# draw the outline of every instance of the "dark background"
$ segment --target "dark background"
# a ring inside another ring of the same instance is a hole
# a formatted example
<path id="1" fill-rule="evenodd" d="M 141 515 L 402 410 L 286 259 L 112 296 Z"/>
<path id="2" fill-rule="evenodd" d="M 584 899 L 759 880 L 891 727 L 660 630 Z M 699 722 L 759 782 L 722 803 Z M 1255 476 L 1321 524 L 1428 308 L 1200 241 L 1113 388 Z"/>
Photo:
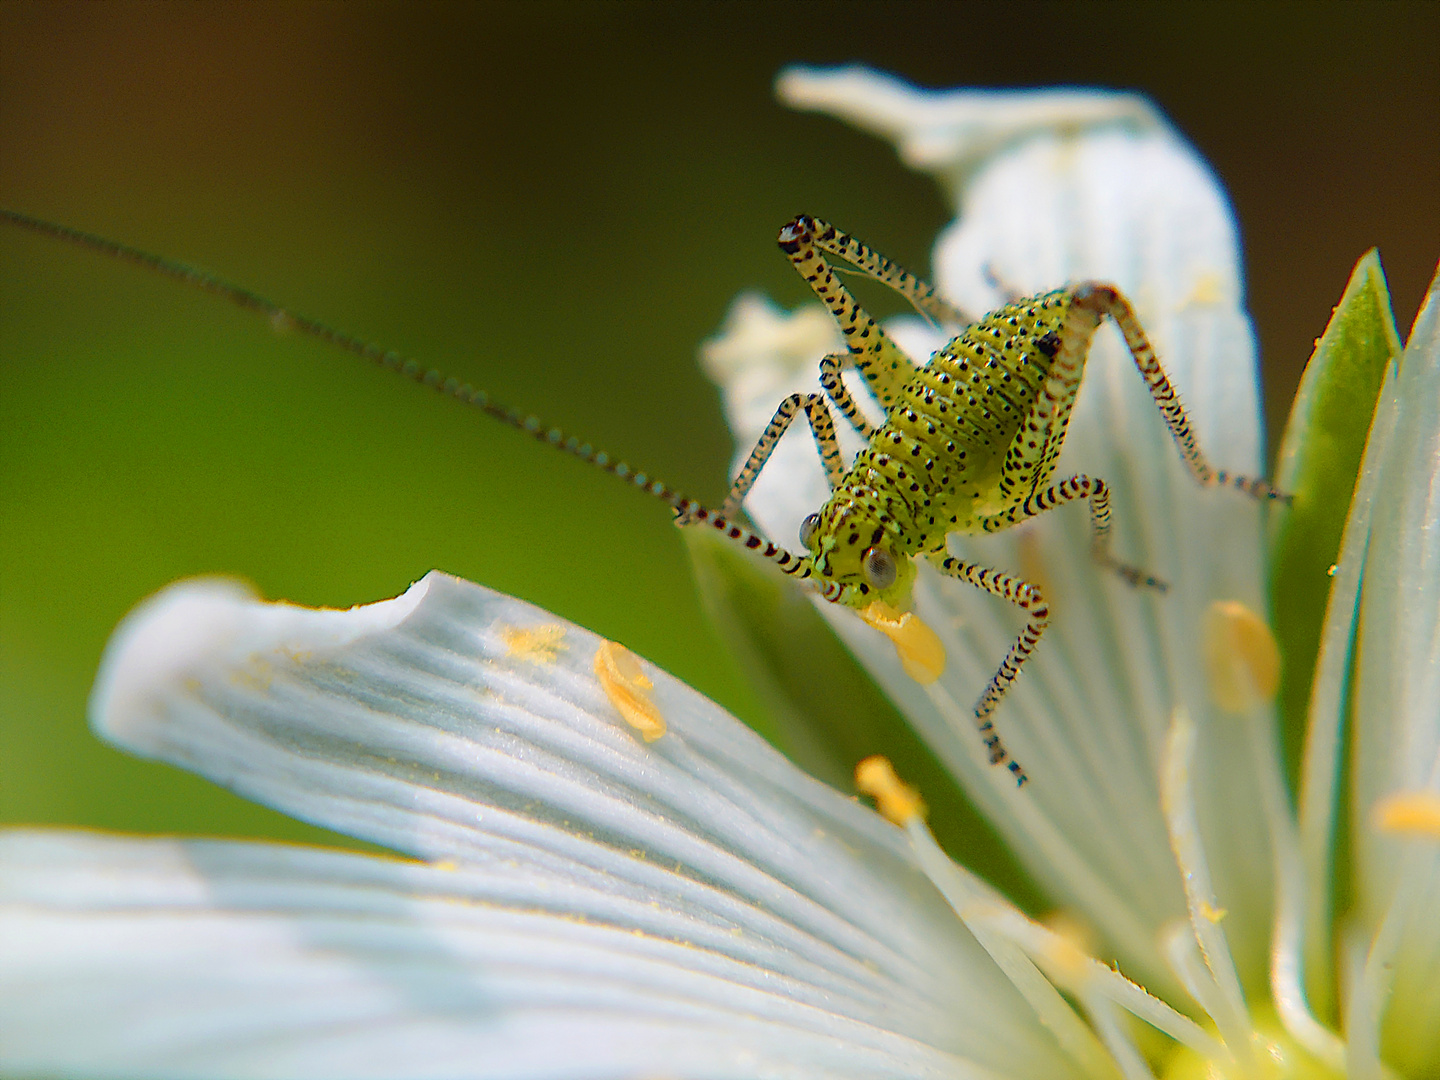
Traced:
<path id="1" fill-rule="evenodd" d="M 889 145 L 773 103 L 771 81 L 783 64 L 863 61 L 932 87 L 1091 84 L 1145 90 L 1210 160 L 1234 199 L 1245 243 L 1251 303 L 1262 343 L 1270 425 L 1277 432 L 1303 363 L 1358 255 L 1379 245 L 1405 333 L 1440 252 L 1440 4 L 1156 4 L 40 4 L 0 3 L 0 202 L 205 266 L 316 316 L 452 371 L 712 501 L 722 494 L 732 447 L 693 355 L 744 287 L 797 304 L 804 288 L 773 247 L 775 229 L 799 209 L 826 216 L 922 274 L 948 211 L 931 182 L 900 167 Z M 316 835 L 177 772 L 109 752 L 84 729 L 84 701 L 104 639 L 130 605 L 180 575 L 223 572 L 247 577 L 269 596 L 339 607 L 392 595 L 436 565 L 538 603 L 647 655 L 747 716 L 755 706 L 701 619 L 681 545 L 663 507 L 430 394 L 168 282 L 46 240 L 0 230 L 0 820 L 299 837 Z"/>

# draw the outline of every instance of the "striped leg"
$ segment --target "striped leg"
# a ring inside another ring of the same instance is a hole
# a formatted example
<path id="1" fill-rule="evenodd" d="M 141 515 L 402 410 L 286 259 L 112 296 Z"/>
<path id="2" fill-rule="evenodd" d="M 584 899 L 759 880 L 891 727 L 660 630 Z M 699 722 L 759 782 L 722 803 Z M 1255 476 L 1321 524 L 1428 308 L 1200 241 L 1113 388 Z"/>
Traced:
<path id="1" fill-rule="evenodd" d="M 826 305 L 844 336 L 851 361 L 864 378 L 867 388 L 882 408 L 888 409 L 897 399 L 898 394 L 917 369 L 912 359 L 889 338 L 840 281 L 822 253 L 822 248 L 833 247 L 830 240 L 844 235 L 824 223 L 803 215 L 794 219 L 781 230 L 778 238 L 781 249 L 821 301 Z M 905 279 L 923 284 L 905 274 Z M 893 268 L 899 275 L 905 272 Z"/>
<path id="2" fill-rule="evenodd" d="M 933 287 L 871 249 L 861 241 L 818 219 L 809 219 L 813 228 L 815 245 L 820 249 L 845 260 L 869 277 L 888 286 L 909 301 L 916 310 L 936 321 L 959 326 L 966 326 L 978 320 L 959 309 L 939 295 Z"/>
<path id="3" fill-rule="evenodd" d="M 845 472 L 833 423 L 823 396 L 819 394 L 802 395 L 796 392 L 783 400 L 734 481 L 731 489 L 719 512 L 722 516 L 731 517 L 738 513 L 745 497 L 751 489 L 778 442 L 803 407 L 818 447 L 830 486 L 833 490 L 843 478 Z M 691 524 L 694 518 L 677 515 L 677 525 Z"/>
<path id="4" fill-rule="evenodd" d="M 1197 445 L 1186 413 L 1158 360 L 1128 300 L 1112 286 L 1091 282 L 1079 286 L 1071 293 L 1074 305 L 1090 310 L 1099 318 L 1107 315 L 1113 318 L 1123 334 L 1127 346 L 1187 466 L 1197 481 L 1204 486 L 1223 486 L 1235 488 L 1255 498 L 1289 500 L 1289 496 L 1275 490 L 1267 481 L 1213 469 Z"/>
<path id="5" fill-rule="evenodd" d="M 843 381 L 841 374 L 842 368 L 849 358 L 848 354 L 837 353 L 824 356 L 819 363 L 819 380 L 824 391 L 844 417 L 862 438 L 869 439 L 877 429 L 860 412 Z"/>
<path id="6" fill-rule="evenodd" d="M 1037 586 L 1003 572 L 977 566 L 947 555 L 935 564 L 941 572 L 1015 604 L 1027 615 L 1027 624 L 994 674 L 974 709 L 975 721 L 988 750 L 992 766 L 1006 761 L 1018 784 L 1024 784 L 1027 778 L 1023 768 L 1010 756 L 989 717 L 1014 681 L 1022 665 L 1034 650 L 1050 620 L 1049 608 Z"/>
<path id="7" fill-rule="evenodd" d="M 1033 495 L 1004 513 L 980 519 L 984 532 L 1000 531 L 1059 506 L 1081 499 L 1088 499 L 1091 522 L 1092 556 L 1100 565 L 1116 573 L 1132 586 L 1152 588 L 1162 593 L 1167 589 L 1166 583 L 1135 567 L 1116 561 L 1111 552 L 1111 521 L 1108 486 L 1102 479 L 1081 474 L 1070 478 Z"/>
<path id="8" fill-rule="evenodd" d="M 98 236 L 1 208 L 0 221 L 132 263 L 179 282 L 213 294 L 237 306 L 268 318 L 274 325 L 288 328 L 377 364 L 465 404 L 541 442 L 572 456 L 671 506 L 678 523 L 708 526 L 731 542 L 778 566 L 785 574 L 806 583 L 828 601 L 838 602 L 843 587 L 833 580 L 817 580 L 811 557 L 792 553 L 643 472 L 556 427 L 546 426 L 536 416 L 510 409 L 475 387 L 311 318 L 289 310 L 267 298 L 194 267 Z M 823 424 L 833 433 L 827 411 Z"/>

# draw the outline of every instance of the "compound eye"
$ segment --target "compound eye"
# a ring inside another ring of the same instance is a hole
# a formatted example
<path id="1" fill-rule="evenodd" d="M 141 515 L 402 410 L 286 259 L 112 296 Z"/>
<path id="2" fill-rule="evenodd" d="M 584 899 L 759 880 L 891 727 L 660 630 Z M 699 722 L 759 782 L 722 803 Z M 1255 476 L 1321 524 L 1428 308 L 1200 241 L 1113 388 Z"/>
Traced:
<path id="1" fill-rule="evenodd" d="M 897 574 L 896 560 L 888 550 L 874 546 L 864 553 L 862 563 L 864 574 L 872 588 L 882 591 L 894 584 Z"/>
<path id="2" fill-rule="evenodd" d="M 810 548 L 820 524 L 820 518 L 818 513 L 811 513 L 802 520 L 799 529 L 799 538 L 803 547 Z"/>

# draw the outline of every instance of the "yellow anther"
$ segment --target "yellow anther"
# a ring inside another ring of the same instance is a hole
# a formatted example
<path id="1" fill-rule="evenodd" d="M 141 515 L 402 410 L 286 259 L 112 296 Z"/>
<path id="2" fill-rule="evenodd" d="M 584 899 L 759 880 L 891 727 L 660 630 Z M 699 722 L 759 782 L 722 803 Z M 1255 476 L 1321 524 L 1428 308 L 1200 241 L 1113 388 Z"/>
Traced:
<path id="1" fill-rule="evenodd" d="M 857 613 L 867 624 L 883 633 L 892 640 L 906 674 L 923 686 L 933 682 L 943 673 L 946 659 L 944 648 L 935 632 L 912 612 L 900 612 L 890 605 L 880 601 L 875 601 Z"/>
<path id="2" fill-rule="evenodd" d="M 899 778 L 889 760 L 882 755 L 873 755 L 857 763 L 855 774 L 856 787 L 862 793 L 875 799 L 879 812 L 894 824 L 903 826 L 913 819 L 925 817 L 926 807 L 918 792 Z"/>
<path id="3" fill-rule="evenodd" d="M 1373 820 L 1376 828 L 1385 833 L 1416 835 L 1440 840 L 1440 794 L 1433 791 L 1405 791 L 1389 796 L 1376 803 L 1373 812 Z"/>
<path id="4" fill-rule="evenodd" d="M 499 627 L 499 634 L 510 656 L 538 663 L 553 663 L 558 657 L 559 652 L 568 650 L 568 645 L 564 642 L 565 628 L 558 624 L 546 624 L 533 627 Z"/>
<path id="5" fill-rule="evenodd" d="M 623 646 L 611 641 L 604 641 L 597 650 L 594 659 L 594 671 L 603 690 L 628 724 L 637 730 L 646 742 L 652 742 L 666 734 L 666 724 L 663 716 L 649 696 L 648 691 L 653 689 L 653 682 L 643 673 L 636 656 Z"/>
<path id="6" fill-rule="evenodd" d="M 1277 644 L 1269 627 L 1261 617 L 1239 601 L 1215 601 L 1209 607 L 1205 616 L 1203 633 L 1205 658 L 1212 699 L 1224 710 L 1243 713 L 1272 699 L 1278 687 L 1281 661 Z"/>

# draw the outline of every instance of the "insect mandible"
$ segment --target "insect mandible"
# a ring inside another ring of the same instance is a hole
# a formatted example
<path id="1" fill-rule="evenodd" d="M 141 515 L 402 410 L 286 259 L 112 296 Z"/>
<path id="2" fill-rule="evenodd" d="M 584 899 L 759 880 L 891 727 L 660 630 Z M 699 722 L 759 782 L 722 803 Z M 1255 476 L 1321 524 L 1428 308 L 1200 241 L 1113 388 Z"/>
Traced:
<path id="1" fill-rule="evenodd" d="M 1081 475 L 1051 484 L 1091 339 L 1104 317 L 1114 318 L 1191 473 L 1201 485 L 1227 485 L 1258 498 L 1282 498 L 1266 482 L 1212 469 L 1197 447 L 1186 416 L 1127 301 L 1113 287 L 1092 282 L 1008 303 L 978 321 L 970 320 L 920 280 L 826 223 L 801 215 L 780 230 L 780 247 L 835 317 L 849 350 L 819 360 L 821 393 L 793 394 L 782 402 L 717 511 L 537 418 L 493 401 L 486 392 L 286 308 L 207 272 L 112 240 L 2 208 L 0 221 L 136 264 L 215 295 L 431 387 L 629 483 L 668 504 L 680 526 L 708 526 L 891 636 L 911 677 L 932 682 L 943 670 L 944 654 L 937 637 L 909 611 L 917 557 L 927 557 L 941 572 L 1018 605 L 1028 620 L 973 710 L 992 764 L 1006 763 L 1020 785 L 1027 776 L 1003 746 L 990 717 L 1049 623 L 1049 609 L 1035 584 L 955 558 L 944 551 L 948 533 L 997 532 L 1068 502 L 1089 500 L 1093 556 L 1133 585 L 1164 590 L 1162 582 L 1111 557 L 1108 488 L 1102 479 Z M 791 421 L 803 410 L 814 434 L 832 492 L 829 502 L 801 522 L 802 554 L 794 554 L 737 520 L 745 497 Z M 934 320 L 967 327 L 923 366 L 917 366 L 855 301 L 824 257 L 829 254 L 896 290 Z M 854 404 L 840 373 L 848 366 L 860 372 L 867 390 L 885 412 L 884 424 L 872 425 Z M 827 399 L 870 444 L 845 468 Z"/>

